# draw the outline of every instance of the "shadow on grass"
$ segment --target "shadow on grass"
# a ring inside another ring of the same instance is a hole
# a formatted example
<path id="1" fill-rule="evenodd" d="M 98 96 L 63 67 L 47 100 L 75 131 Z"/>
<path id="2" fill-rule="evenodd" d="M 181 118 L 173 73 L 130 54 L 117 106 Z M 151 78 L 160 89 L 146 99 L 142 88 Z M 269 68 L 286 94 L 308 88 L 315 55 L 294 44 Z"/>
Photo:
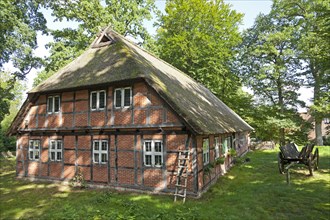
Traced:
<path id="1" fill-rule="evenodd" d="M 173 195 L 166 196 L 121 192 L 102 189 L 91 189 L 77 190 L 61 185 L 41 182 L 33 183 L 14 179 L 15 172 L 9 169 L 0 173 L 1 180 L 0 185 L 0 219 L 7 219 L 19 218 L 28 219 L 152 219 L 277 219 L 328 219 L 330 212 L 329 184 L 330 176 L 330 155 L 321 150 L 320 167 L 313 177 L 308 176 L 308 169 L 301 167 L 293 169 L 291 177 L 293 182 L 287 186 L 285 175 L 279 174 L 277 166 L 277 150 L 271 151 L 254 151 L 245 156 L 250 158 L 250 162 L 237 164 L 199 199 L 188 199 L 186 204 L 173 203 Z"/>
<path id="2" fill-rule="evenodd" d="M 307 168 L 303 166 L 294 168 L 291 173 L 292 182 L 289 186 L 286 182 L 286 176 L 279 174 L 277 163 L 277 150 L 263 151 L 257 151 L 249 153 L 244 157 L 248 157 L 252 160 L 247 163 L 239 164 L 232 168 L 228 174 L 220 179 L 203 197 L 200 202 L 201 204 L 206 202 L 210 204 L 210 208 L 203 209 L 202 212 L 214 216 L 226 216 L 235 219 L 243 218 L 246 219 L 328 219 L 330 215 L 330 177 L 329 173 L 330 169 L 330 155 L 324 151 L 328 149 L 323 149 L 321 154 L 319 171 L 315 171 L 314 176 L 308 176 L 309 172 Z"/>
<path id="3" fill-rule="evenodd" d="M 196 219 L 199 215 L 196 208 L 188 208 L 179 203 L 174 204 L 172 195 L 167 196 L 143 194 L 116 191 L 107 189 L 73 189 L 68 186 L 44 182 L 32 182 L 21 180 L 16 180 L 14 171 L 8 171 L 0 173 L 0 194 L 0 219 L 91 219 L 189 219 Z"/>

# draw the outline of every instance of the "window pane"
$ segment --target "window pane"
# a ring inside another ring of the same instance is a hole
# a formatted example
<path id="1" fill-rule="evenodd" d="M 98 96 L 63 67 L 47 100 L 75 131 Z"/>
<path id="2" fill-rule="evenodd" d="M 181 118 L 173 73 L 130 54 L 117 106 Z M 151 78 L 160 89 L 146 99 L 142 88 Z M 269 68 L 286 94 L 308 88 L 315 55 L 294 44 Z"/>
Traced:
<path id="1" fill-rule="evenodd" d="M 48 110 L 46 111 L 50 112 L 53 112 L 53 97 L 49 97 L 48 100 Z"/>
<path id="2" fill-rule="evenodd" d="M 107 142 L 102 142 L 102 151 L 107 151 Z"/>
<path id="3" fill-rule="evenodd" d="M 156 155 L 155 158 L 155 165 L 158 166 L 162 165 L 162 156 L 158 155 Z"/>
<path id="4" fill-rule="evenodd" d="M 34 141 L 34 143 L 35 149 L 39 149 L 39 141 Z"/>
<path id="5" fill-rule="evenodd" d="M 99 161 L 99 154 L 98 153 L 94 153 L 94 162 L 98 163 Z"/>
<path id="6" fill-rule="evenodd" d="M 161 142 L 155 142 L 155 152 L 162 152 L 162 149 Z"/>
<path id="7" fill-rule="evenodd" d="M 222 145 L 222 152 L 223 154 L 227 152 L 227 139 L 224 139 Z"/>
<path id="8" fill-rule="evenodd" d="M 151 150 L 151 142 L 145 142 L 145 151 L 150 152 Z"/>
<path id="9" fill-rule="evenodd" d="M 56 141 L 51 141 L 51 149 L 55 149 L 55 144 L 56 146 L 55 142 Z"/>
<path id="10" fill-rule="evenodd" d="M 97 93 L 93 92 L 91 94 L 91 107 L 92 109 L 96 109 L 97 107 Z"/>
<path id="11" fill-rule="evenodd" d="M 33 141 L 30 141 L 29 144 L 29 149 L 33 149 L 33 143 L 34 145 Z"/>
<path id="12" fill-rule="evenodd" d="M 57 149 L 60 149 L 58 150 L 62 149 L 62 143 L 63 142 L 59 141 L 57 143 Z"/>
<path id="13" fill-rule="evenodd" d="M 145 165 L 151 165 L 151 155 L 145 155 Z"/>
<path id="14" fill-rule="evenodd" d="M 100 162 L 107 162 L 107 154 L 101 154 L 101 159 L 102 161 Z"/>
<path id="15" fill-rule="evenodd" d="M 62 158 L 62 153 L 61 152 L 57 152 L 57 160 L 61 160 Z"/>
<path id="16" fill-rule="evenodd" d="M 32 161 L 34 159 L 33 156 L 33 151 L 30 151 L 29 153 L 29 157 Z"/>
<path id="17" fill-rule="evenodd" d="M 129 88 L 127 89 L 125 89 L 124 92 L 124 106 L 130 106 L 131 102 L 130 104 L 131 100 L 131 89 Z"/>
<path id="18" fill-rule="evenodd" d="M 99 108 L 101 109 L 105 107 L 105 92 L 103 91 L 99 93 Z"/>
<path id="19" fill-rule="evenodd" d="M 121 107 L 121 90 L 119 89 L 117 90 L 115 90 L 115 107 Z"/>
<path id="20" fill-rule="evenodd" d="M 98 151 L 99 149 L 99 143 L 100 142 L 96 141 L 94 143 L 94 150 Z"/>
<path id="21" fill-rule="evenodd" d="M 60 106 L 60 100 L 59 96 L 55 96 L 57 97 L 54 97 L 54 112 L 59 112 Z"/>
<path id="22" fill-rule="evenodd" d="M 203 151 L 208 151 L 209 147 L 209 143 L 208 139 L 204 139 L 203 142 Z"/>
<path id="23" fill-rule="evenodd" d="M 54 162 L 55 158 L 55 152 L 51 152 L 51 160 L 53 160 Z"/>
<path id="24" fill-rule="evenodd" d="M 39 159 L 39 151 L 35 151 L 35 159 Z"/>

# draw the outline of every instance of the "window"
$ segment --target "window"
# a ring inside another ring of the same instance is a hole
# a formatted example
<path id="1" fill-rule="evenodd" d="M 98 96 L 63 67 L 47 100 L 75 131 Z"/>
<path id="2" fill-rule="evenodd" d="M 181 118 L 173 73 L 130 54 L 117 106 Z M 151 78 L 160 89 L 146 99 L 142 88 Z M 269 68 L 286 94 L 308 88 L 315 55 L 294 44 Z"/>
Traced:
<path id="1" fill-rule="evenodd" d="M 51 140 L 50 143 L 50 150 L 49 148 L 50 156 L 50 160 L 53 161 L 61 161 L 62 159 L 62 141 L 60 140 Z"/>
<path id="2" fill-rule="evenodd" d="M 106 103 L 106 92 L 103 90 L 99 91 L 95 91 L 91 92 L 90 97 L 90 104 L 91 110 L 101 110 L 105 109 Z"/>
<path id="3" fill-rule="evenodd" d="M 47 112 L 50 113 L 56 113 L 60 111 L 60 98 L 57 94 L 57 96 L 48 96 L 47 103 Z"/>
<path id="4" fill-rule="evenodd" d="M 229 148 L 231 148 L 235 149 L 234 142 L 234 137 L 231 135 L 232 136 L 228 137 L 228 144 Z"/>
<path id="5" fill-rule="evenodd" d="M 29 160 L 39 160 L 40 150 L 40 140 L 30 140 L 29 143 Z"/>
<path id="6" fill-rule="evenodd" d="M 163 163 L 163 148 L 162 141 L 158 140 L 145 140 L 144 143 L 144 165 L 147 166 L 157 167 L 161 167 Z"/>
<path id="7" fill-rule="evenodd" d="M 130 87 L 125 87 L 127 88 L 121 88 L 115 89 L 115 98 L 114 103 L 116 108 L 122 108 L 131 106 L 132 100 L 132 91 Z"/>
<path id="8" fill-rule="evenodd" d="M 220 156 L 220 146 L 218 145 L 220 145 L 219 141 L 219 137 L 215 137 L 215 159 L 219 158 Z"/>
<path id="9" fill-rule="evenodd" d="M 108 141 L 104 140 L 94 140 L 93 143 L 93 162 L 96 163 L 101 164 L 105 164 L 108 160 Z"/>
<path id="10" fill-rule="evenodd" d="M 226 154 L 228 151 L 228 138 L 224 138 L 222 142 L 222 154 Z"/>
<path id="11" fill-rule="evenodd" d="M 204 165 L 207 165 L 209 162 L 209 139 L 203 139 L 203 161 Z"/>

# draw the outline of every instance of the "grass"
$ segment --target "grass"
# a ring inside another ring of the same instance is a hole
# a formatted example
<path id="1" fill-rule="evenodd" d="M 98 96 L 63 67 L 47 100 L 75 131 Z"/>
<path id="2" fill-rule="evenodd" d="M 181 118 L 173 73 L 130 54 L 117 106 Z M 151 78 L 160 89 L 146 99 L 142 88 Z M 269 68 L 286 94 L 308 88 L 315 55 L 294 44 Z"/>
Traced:
<path id="1" fill-rule="evenodd" d="M 15 159 L 0 159 L 0 219 L 115 219 L 329 219 L 330 213 L 330 147 L 319 147 L 320 153 L 320 170 L 315 172 L 313 177 L 308 176 L 308 168 L 295 166 L 291 173 L 291 185 L 286 185 L 286 176 L 279 174 L 277 166 L 277 150 L 261 151 L 250 152 L 245 156 L 251 158 L 250 162 L 236 165 L 199 199 L 188 199 L 184 206 L 180 203 L 173 203 L 173 196 L 166 196 L 119 192 L 106 189 L 93 189 L 79 190 L 57 184 L 38 182 L 33 183 L 15 179 Z"/>

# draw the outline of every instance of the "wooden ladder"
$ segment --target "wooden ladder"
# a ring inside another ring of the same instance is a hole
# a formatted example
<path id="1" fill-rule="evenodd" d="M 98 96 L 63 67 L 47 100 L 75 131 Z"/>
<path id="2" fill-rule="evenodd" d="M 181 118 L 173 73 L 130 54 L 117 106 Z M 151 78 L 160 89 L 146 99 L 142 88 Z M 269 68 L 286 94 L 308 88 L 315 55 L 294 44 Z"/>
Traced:
<path id="1" fill-rule="evenodd" d="M 176 186 L 174 197 L 174 202 L 176 202 L 178 198 L 182 198 L 184 204 L 186 197 L 187 186 L 188 176 L 188 166 L 190 158 L 190 150 L 179 150 L 178 163 L 178 169 L 176 177 L 176 181 L 175 188 Z"/>

